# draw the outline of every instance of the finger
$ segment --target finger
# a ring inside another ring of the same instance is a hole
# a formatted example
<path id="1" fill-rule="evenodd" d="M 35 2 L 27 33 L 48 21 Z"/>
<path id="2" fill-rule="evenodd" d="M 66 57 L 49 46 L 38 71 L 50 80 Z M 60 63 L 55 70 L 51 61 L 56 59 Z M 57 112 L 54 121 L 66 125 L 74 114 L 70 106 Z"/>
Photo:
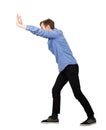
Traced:
<path id="1" fill-rule="evenodd" d="M 17 18 L 19 19 L 19 14 L 17 14 Z"/>
<path id="2" fill-rule="evenodd" d="M 19 23 L 19 17 L 17 13 L 17 17 L 16 22 Z"/>
<path id="3" fill-rule="evenodd" d="M 22 25 L 22 19 L 20 15 L 20 22 Z"/>

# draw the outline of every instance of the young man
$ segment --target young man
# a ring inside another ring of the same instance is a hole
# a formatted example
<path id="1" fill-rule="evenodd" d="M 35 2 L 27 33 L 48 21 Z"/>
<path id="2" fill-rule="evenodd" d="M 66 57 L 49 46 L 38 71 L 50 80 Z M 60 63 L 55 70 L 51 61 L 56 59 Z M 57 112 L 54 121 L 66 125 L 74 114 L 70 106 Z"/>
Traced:
<path id="1" fill-rule="evenodd" d="M 71 87 L 73 91 L 75 97 L 80 103 L 84 109 L 86 113 L 88 118 L 83 122 L 80 124 L 92 124 L 96 122 L 96 120 L 94 116 L 94 113 L 88 101 L 81 91 L 79 78 L 78 74 L 79 70 L 78 64 L 72 53 L 72 52 L 64 36 L 62 31 L 56 28 L 55 27 L 54 21 L 50 20 L 52 19 L 47 19 L 43 21 L 40 22 L 40 28 L 34 26 L 28 25 L 24 25 L 22 21 L 21 16 L 17 15 L 17 20 L 16 24 L 17 26 L 25 29 L 38 36 L 40 36 L 48 39 L 48 47 L 51 52 L 52 52 L 56 59 L 57 65 L 58 63 L 59 74 L 54 85 L 52 90 L 53 102 L 52 114 L 47 119 L 42 121 L 43 122 L 59 122 L 58 115 L 60 112 L 60 95 L 61 91 L 65 84 L 69 81 Z"/>

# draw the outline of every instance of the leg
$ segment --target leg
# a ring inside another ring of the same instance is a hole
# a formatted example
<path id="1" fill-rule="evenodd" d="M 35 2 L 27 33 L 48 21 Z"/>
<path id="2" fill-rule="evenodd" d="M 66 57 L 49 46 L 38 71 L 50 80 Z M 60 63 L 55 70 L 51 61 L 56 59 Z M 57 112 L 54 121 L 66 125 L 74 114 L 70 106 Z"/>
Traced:
<path id="1" fill-rule="evenodd" d="M 60 112 L 60 93 L 63 87 L 67 82 L 68 80 L 64 74 L 62 73 L 64 72 L 60 72 L 60 73 L 57 78 L 53 88 L 52 90 L 53 102 L 52 115 L 55 114 L 59 114 Z"/>
<path id="2" fill-rule="evenodd" d="M 63 87 L 67 82 L 68 81 L 66 77 L 63 73 L 64 72 L 60 72 L 60 73 L 57 78 L 53 88 L 52 90 L 53 102 L 52 115 L 48 117 L 48 119 L 41 121 L 44 122 L 55 122 L 53 123 L 58 122 L 59 122 L 58 117 L 59 112 L 60 114 L 60 93 Z"/>
<path id="3" fill-rule="evenodd" d="M 94 113 L 88 101 L 81 91 L 80 86 L 80 84 L 78 74 L 78 65 L 72 65 L 74 66 L 70 66 L 65 70 L 65 74 L 66 74 L 72 88 L 75 98 L 80 102 L 84 109 L 88 117 L 93 117 Z"/>

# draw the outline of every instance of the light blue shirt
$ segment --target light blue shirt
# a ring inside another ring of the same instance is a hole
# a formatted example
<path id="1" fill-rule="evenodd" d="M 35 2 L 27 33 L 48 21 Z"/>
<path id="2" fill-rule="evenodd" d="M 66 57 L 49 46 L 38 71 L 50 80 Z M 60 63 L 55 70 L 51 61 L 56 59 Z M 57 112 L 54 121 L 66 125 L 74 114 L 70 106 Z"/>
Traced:
<path id="1" fill-rule="evenodd" d="M 27 25 L 26 27 L 26 31 L 27 30 L 36 35 L 39 36 L 43 37 L 48 39 L 48 48 L 54 55 L 56 59 L 57 65 L 58 63 L 58 68 L 60 72 L 65 69 L 66 66 L 70 64 L 77 64 L 77 62 L 73 55 L 71 50 L 64 36 L 62 31 L 55 28 L 52 30 L 47 30 L 41 29 L 37 27 L 29 25 Z"/>

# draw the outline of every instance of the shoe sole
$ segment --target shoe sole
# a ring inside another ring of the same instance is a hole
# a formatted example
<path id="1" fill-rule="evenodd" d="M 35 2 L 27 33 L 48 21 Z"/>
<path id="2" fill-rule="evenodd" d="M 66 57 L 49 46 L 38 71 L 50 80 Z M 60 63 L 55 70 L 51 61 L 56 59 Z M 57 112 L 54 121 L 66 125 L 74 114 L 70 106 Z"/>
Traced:
<path id="1" fill-rule="evenodd" d="M 59 124 L 59 122 L 40 122 L 43 124 Z"/>
<path id="2" fill-rule="evenodd" d="M 96 122 L 92 122 L 94 123 L 84 124 L 80 124 L 80 126 L 88 126 L 96 124 Z"/>

